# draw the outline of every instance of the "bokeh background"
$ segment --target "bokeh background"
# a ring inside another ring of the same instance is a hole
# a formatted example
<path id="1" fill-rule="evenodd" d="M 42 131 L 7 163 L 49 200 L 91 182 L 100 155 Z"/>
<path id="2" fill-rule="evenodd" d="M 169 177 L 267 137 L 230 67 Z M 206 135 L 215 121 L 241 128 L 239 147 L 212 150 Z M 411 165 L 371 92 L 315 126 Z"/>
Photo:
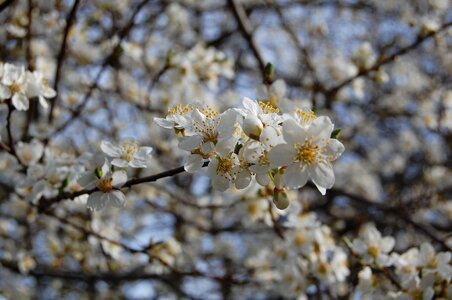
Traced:
<path id="1" fill-rule="evenodd" d="M 130 175 L 144 176 L 181 166 L 184 154 L 178 147 L 174 134 L 155 125 L 152 118 L 164 116 L 173 105 L 202 101 L 222 110 L 239 106 L 243 97 L 270 101 L 281 106 L 296 102 L 330 118 L 342 130 L 340 139 L 347 149 L 335 165 L 336 185 L 323 197 L 311 186 L 290 193 L 292 208 L 285 212 L 273 211 L 266 195 L 253 186 L 244 191 L 216 192 L 211 189 L 207 176 L 184 174 L 152 184 L 145 184 L 128 191 L 126 207 L 93 213 L 86 209 L 85 199 L 61 202 L 46 214 L 38 213 L 14 188 L 25 175 L 13 169 L 6 153 L 0 153 L 0 299 L 167 299 L 186 298 L 209 299 L 292 299 L 299 296 L 293 284 L 285 285 L 276 279 L 291 262 L 281 257 L 277 263 L 266 255 L 289 249 L 291 230 L 283 228 L 292 215 L 308 215 L 307 224 L 323 224 L 332 240 L 346 252 L 342 237 L 354 238 L 363 223 L 373 222 L 383 234 L 396 238 L 395 251 L 400 253 L 425 241 L 430 243 L 438 250 L 450 250 L 452 246 L 452 80 L 452 6 L 449 0 L 402 0 L 396 1 L 362 0 L 183 0 L 179 1 L 87 0 L 66 1 L 4 0 L 0 5 L 0 60 L 43 72 L 58 94 L 47 110 L 33 104 L 27 113 L 13 112 L 14 139 L 27 142 L 35 138 L 46 142 L 48 150 L 67 160 L 98 151 L 100 140 L 120 141 L 132 139 L 154 148 L 154 156 L 147 169 Z M 303 278 L 303 293 L 306 297 L 359 298 L 361 294 L 355 289 L 359 264 L 350 260 L 346 263 L 350 273 L 347 280 L 337 284 L 307 272 Z M 0 104 L 0 138 L 6 142 L 6 105 Z M 264 69 L 268 62 L 275 68 L 272 81 L 264 83 Z M 170 267 L 153 258 L 154 254 L 163 259 Z M 281 238 L 279 230 L 286 230 L 286 238 Z"/>

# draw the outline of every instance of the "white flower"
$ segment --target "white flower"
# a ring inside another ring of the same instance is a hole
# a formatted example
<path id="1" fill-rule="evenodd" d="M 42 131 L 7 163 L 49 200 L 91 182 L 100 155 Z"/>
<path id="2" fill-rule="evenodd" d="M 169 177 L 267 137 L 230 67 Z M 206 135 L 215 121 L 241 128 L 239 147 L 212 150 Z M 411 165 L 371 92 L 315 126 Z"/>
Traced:
<path id="1" fill-rule="evenodd" d="M 353 242 L 352 250 L 362 258 L 364 263 L 368 264 L 375 263 L 380 266 L 386 266 L 390 264 L 390 260 L 388 254 L 394 247 L 395 243 L 394 238 L 389 236 L 383 237 L 374 224 L 369 223 L 362 226 L 359 233 L 359 238 L 354 239 Z"/>
<path id="2" fill-rule="evenodd" d="M 118 167 L 124 168 L 129 166 L 135 168 L 147 168 L 147 159 L 151 156 L 152 148 L 150 147 L 140 147 L 137 143 L 133 142 L 124 142 L 117 146 L 114 145 L 110 142 L 106 141 L 102 141 L 100 146 L 102 151 L 109 156 L 113 158 L 111 164 Z"/>
<path id="3" fill-rule="evenodd" d="M 18 264 L 19 269 L 22 274 L 26 274 L 28 273 L 36 267 L 36 262 L 32 256 L 22 251 L 20 251 L 17 256 Z"/>
<path id="4" fill-rule="evenodd" d="M 16 147 L 16 152 L 17 156 L 22 164 L 26 166 L 30 166 L 36 164 L 42 156 L 44 151 L 44 147 L 42 143 L 39 141 L 34 139 L 30 143 L 18 142 L 17 146 Z"/>
<path id="5" fill-rule="evenodd" d="M 184 166 L 186 171 L 192 173 L 198 172 L 202 167 L 204 160 L 208 158 L 214 154 L 214 150 L 219 147 L 224 147 L 228 149 L 233 149 L 236 143 L 236 139 L 233 135 L 235 128 L 236 114 L 233 110 L 228 110 L 221 115 L 208 106 L 197 108 L 190 113 L 190 124 L 186 126 L 184 132 L 185 136 L 180 139 L 179 147 L 184 150 L 192 152 L 191 154 L 185 161 Z"/>
<path id="6" fill-rule="evenodd" d="M 285 100 L 285 96 L 287 88 L 285 83 L 283 79 L 279 79 L 275 81 L 270 85 L 268 85 L 264 84 L 259 87 L 257 92 L 258 94 L 259 99 L 262 99 L 268 101 L 272 106 L 276 107 L 280 107 L 280 106 Z"/>
<path id="7" fill-rule="evenodd" d="M 158 125 L 164 128 L 171 129 L 178 129 L 180 130 L 188 126 L 189 122 L 190 122 L 189 113 L 194 109 L 194 105 L 184 105 L 180 104 L 175 106 L 168 110 L 167 116 L 164 118 L 154 118 L 154 122 Z"/>
<path id="8" fill-rule="evenodd" d="M 55 90 L 50 87 L 48 81 L 44 78 L 42 73 L 38 71 L 34 71 L 34 72 L 30 74 L 28 89 L 27 93 L 30 98 L 38 97 L 40 103 L 43 108 L 48 108 L 48 104 L 46 99 L 50 99 L 56 96 Z"/>
<path id="9" fill-rule="evenodd" d="M 419 258 L 417 266 L 423 268 L 423 274 L 433 273 L 437 273 L 444 279 L 450 279 L 452 276 L 452 266 L 450 265 L 451 257 L 451 252 L 444 252 L 436 253 L 432 245 L 428 243 L 423 243 L 420 248 Z"/>
<path id="10" fill-rule="evenodd" d="M 119 207 L 123 207 L 126 199 L 124 194 L 119 189 L 127 180 L 127 174 L 124 170 L 114 171 L 112 173 L 110 163 L 106 159 L 101 168 L 97 168 L 92 172 L 88 172 L 82 175 L 78 180 L 78 182 L 83 188 L 88 189 L 97 188 L 99 191 L 94 192 L 89 195 L 87 203 L 88 208 L 95 210 L 99 210 L 107 206 Z"/>
<path id="11" fill-rule="evenodd" d="M 340 156 L 344 150 L 344 146 L 338 140 L 329 138 L 333 130 L 333 125 L 328 117 L 320 117 L 315 119 L 307 129 L 302 126 L 292 118 L 283 122 L 283 137 L 287 143 L 278 145 L 272 148 L 268 155 L 272 167 L 287 167 L 284 174 L 283 178 L 285 186 L 292 189 L 300 188 L 305 185 L 309 177 L 310 177 L 321 193 L 325 194 L 326 190 L 333 186 L 335 179 L 332 164 L 332 162 Z"/>
<path id="12" fill-rule="evenodd" d="M 283 118 L 279 113 L 279 109 L 275 108 L 272 104 L 259 101 L 257 102 L 245 97 L 242 101 L 243 108 L 234 110 L 243 116 L 242 127 L 245 134 L 252 139 L 268 144 L 276 144 L 277 140 L 266 139 L 270 136 L 278 136 L 279 134 L 278 129 Z"/>
<path id="13" fill-rule="evenodd" d="M 5 63 L 3 69 L 3 77 L 1 82 L 2 86 L 0 89 L 0 98 L 5 99 L 11 98 L 12 103 L 17 110 L 28 110 L 29 106 L 29 100 L 27 96 L 27 74 L 23 67 L 17 67 L 11 64 Z"/>
<path id="14" fill-rule="evenodd" d="M 251 173 L 247 172 L 241 168 L 239 157 L 233 150 L 235 143 L 229 143 L 227 140 L 220 143 L 216 146 L 216 154 L 210 158 L 210 162 L 207 171 L 207 173 L 211 180 L 214 188 L 221 191 L 225 191 L 235 182 L 237 188 L 241 189 L 247 187 L 251 180 Z"/>

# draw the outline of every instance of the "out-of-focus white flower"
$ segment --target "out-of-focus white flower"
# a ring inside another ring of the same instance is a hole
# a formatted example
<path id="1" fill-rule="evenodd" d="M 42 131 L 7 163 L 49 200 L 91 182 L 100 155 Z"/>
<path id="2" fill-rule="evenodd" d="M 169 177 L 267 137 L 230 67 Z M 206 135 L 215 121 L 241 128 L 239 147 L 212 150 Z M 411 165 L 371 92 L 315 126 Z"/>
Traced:
<path id="1" fill-rule="evenodd" d="M 26 166 L 30 166 L 36 164 L 42 156 L 44 151 L 44 147 L 42 143 L 35 139 L 30 142 L 31 143 L 18 142 L 18 143 L 16 147 L 16 152 L 17 156 L 22 164 Z"/>
<path id="2" fill-rule="evenodd" d="M 140 168 L 147 168 L 147 159 L 151 156 L 152 148 L 150 147 L 141 147 L 135 142 L 124 142 L 117 146 L 108 141 L 102 141 L 100 146 L 103 152 L 114 159 L 111 162 L 112 165 L 123 168 L 127 167 Z"/>
<path id="3" fill-rule="evenodd" d="M 22 251 L 18 253 L 17 257 L 18 265 L 19 269 L 22 274 L 27 274 L 36 267 L 36 262 L 32 256 Z"/>
<path id="4" fill-rule="evenodd" d="M 24 67 L 18 67 L 11 64 L 6 63 L 3 68 L 3 72 L 1 82 L 2 86 L 0 88 L 0 99 L 6 99 L 11 98 L 12 103 L 17 110 L 28 110 L 29 106 L 29 100 L 27 96 L 27 74 L 25 71 Z"/>
<path id="5" fill-rule="evenodd" d="M 367 223 L 361 227 L 358 238 L 354 239 L 352 248 L 353 252 L 359 255 L 362 259 L 364 263 L 369 264 L 374 263 L 380 266 L 385 266 L 390 264 L 390 258 L 388 254 L 394 248 L 395 242 L 394 238 L 389 236 L 383 237 L 373 223 Z"/>
<path id="6" fill-rule="evenodd" d="M 190 117 L 189 113 L 194 109 L 194 105 L 185 105 L 179 104 L 168 110 L 168 115 L 164 118 L 154 118 L 154 122 L 158 125 L 164 128 L 180 130 L 188 126 L 188 124 L 190 121 Z"/>
<path id="7" fill-rule="evenodd" d="M 30 97 L 38 97 L 40 103 L 43 108 L 48 108 L 48 104 L 46 100 L 52 98 L 56 96 L 56 92 L 49 85 L 48 81 L 44 78 L 42 73 L 38 71 L 34 71 L 30 76 L 30 80 L 29 89 L 28 93 Z"/>
<path id="8" fill-rule="evenodd" d="M 272 106 L 276 107 L 280 107 L 281 104 L 286 101 L 285 97 L 287 89 L 285 82 L 281 79 L 278 79 L 271 84 L 269 85 L 264 84 L 258 87 L 257 93 L 258 99 L 268 101 Z"/>
<path id="9" fill-rule="evenodd" d="M 452 277 L 452 266 L 450 265 L 451 257 L 451 252 L 444 252 L 436 253 L 432 245 L 428 243 L 423 243 L 420 248 L 419 259 L 417 265 L 420 268 L 422 268 L 423 274 L 436 273 L 443 279 L 447 280 Z"/>

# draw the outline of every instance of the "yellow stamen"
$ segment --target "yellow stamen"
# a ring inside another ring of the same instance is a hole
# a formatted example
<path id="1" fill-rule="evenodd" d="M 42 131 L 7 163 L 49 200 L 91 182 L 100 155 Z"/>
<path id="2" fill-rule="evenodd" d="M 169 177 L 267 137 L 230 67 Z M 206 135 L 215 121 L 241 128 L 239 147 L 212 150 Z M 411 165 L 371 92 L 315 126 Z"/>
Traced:
<path id="1" fill-rule="evenodd" d="M 309 142 L 305 142 L 303 145 L 299 146 L 298 147 L 297 159 L 307 164 L 307 165 L 311 165 L 315 160 L 317 155 L 318 150 L 319 150 L 317 145 L 313 145 Z"/>
<path id="2" fill-rule="evenodd" d="M 107 178 L 109 179 L 102 179 L 98 182 L 98 186 L 97 186 L 99 190 L 105 193 L 106 193 L 110 192 L 113 188 L 112 182 L 112 178 Z"/>
<path id="3" fill-rule="evenodd" d="M 228 158 L 223 158 L 225 159 L 219 159 L 219 163 L 217 168 L 217 172 L 220 173 L 227 173 L 232 170 L 233 166 L 233 164 L 232 160 Z"/>
<path id="4" fill-rule="evenodd" d="M 264 101 L 259 101 L 258 103 L 262 110 L 264 114 L 274 113 L 278 113 L 280 110 L 274 106 L 270 103 L 262 102 Z"/>

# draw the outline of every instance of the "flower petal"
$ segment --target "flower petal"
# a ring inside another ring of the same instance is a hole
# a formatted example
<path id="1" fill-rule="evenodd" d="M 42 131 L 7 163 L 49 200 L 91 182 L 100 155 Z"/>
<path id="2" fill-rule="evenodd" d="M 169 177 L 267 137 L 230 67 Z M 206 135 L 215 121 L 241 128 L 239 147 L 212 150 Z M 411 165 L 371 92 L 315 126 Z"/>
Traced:
<path id="1" fill-rule="evenodd" d="M 194 173 L 198 172 L 202 168 L 204 161 L 204 160 L 201 155 L 192 154 L 194 155 L 189 155 L 186 159 L 185 163 L 184 164 L 184 169 L 189 173 Z"/>
<path id="2" fill-rule="evenodd" d="M 111 142 L 107 141 L 102 141 L 100 147 L 102 151 L 106 154 L 111 157 L 120 157 L 122 153 L 121 149 L 117 146 L 113 145 Z"/>
<path id="3" fill-rule="evenodd" d="M 20 93 L 15 93 L 12 98 L 12 102 L 14 106 L 17 110 L 22 110 L 24 111 L 29 109 L 29 100 L 24 94 Z"/>
<path id="4" fill-rule="evenodd" d="M 203 139 L 202 137 L 198 135 L 193 135 L 195 136 L 190 136 L 184 137 L 180 139 L 179 147 L 184 150 L 189 151 L 191 151 L 199 147 Z"/>
<path id="5" fill-rule="evenodd" d="M 297 143 L 301 144 L 305 142 L 307 135 L 306 136 L 306 131 L 303 127 L 298 124 L 296 120 L 295 120 L 291 118 L 284 121 L 283 126 L 283 136 L 285 140 L 287 143 L 292 145 Z"/>
<path id="6" fill-rule="evenodd" d="M 249 186 L 250 183 L 252 178 L 251 174 L 249 171 L 249 170 L 244 169 L 238 174 L 236 179 L 235 181 L 235 185 L 237 189 L 243 189 Z"/>
<path id="7" fill-rule="evenodd" d="M 125 206 L 124 205 L 126 200 L 125 194 L 120 191 L 116 190 L 109 193 L 109 199 L 108 204 L 114 207 L 120 208 Z"/>
<path id="8" fill-rule="evenodd" d="M 323 194 L 324 194 L 323 188 L 324 189 L 328 189 L 332 187 L 334 185 L 335 179 L 333 170 L 332 166 L 326 163 L 318 163 L 320 164 L 316 164 L 309 166 L 308 167 L 308 171 L 310 176 L 312 180 L 319 189 L 319 191 Z"/>
<path id="9" fill-rule="evenodd" d="M 308 177 L 308 173 L 305 167 L 298 163 L 292 163 L 286 170 L 283 177 L 284 181 L 286 187 L 290 189 L 297 189 L 302 187 L 307 183 Z"/>
<path id="10" fill-rule="evenodd" d="M 269 151 L 268 158 L 270 162 L 272 167 L 275 167 L 286 166 L 292 163 L 296 154 L 296 152 L 293 146 L 286 144 L 281 144 L 276 146 Z"/>
<path id="11" fill-rule="evenodd" d="M 117 171 L 113 172 L 112 177 L 112 183 L 113 187 L 121 187 L 127 180 L 127 175 L 126 171 L 122 170 Z"/>

